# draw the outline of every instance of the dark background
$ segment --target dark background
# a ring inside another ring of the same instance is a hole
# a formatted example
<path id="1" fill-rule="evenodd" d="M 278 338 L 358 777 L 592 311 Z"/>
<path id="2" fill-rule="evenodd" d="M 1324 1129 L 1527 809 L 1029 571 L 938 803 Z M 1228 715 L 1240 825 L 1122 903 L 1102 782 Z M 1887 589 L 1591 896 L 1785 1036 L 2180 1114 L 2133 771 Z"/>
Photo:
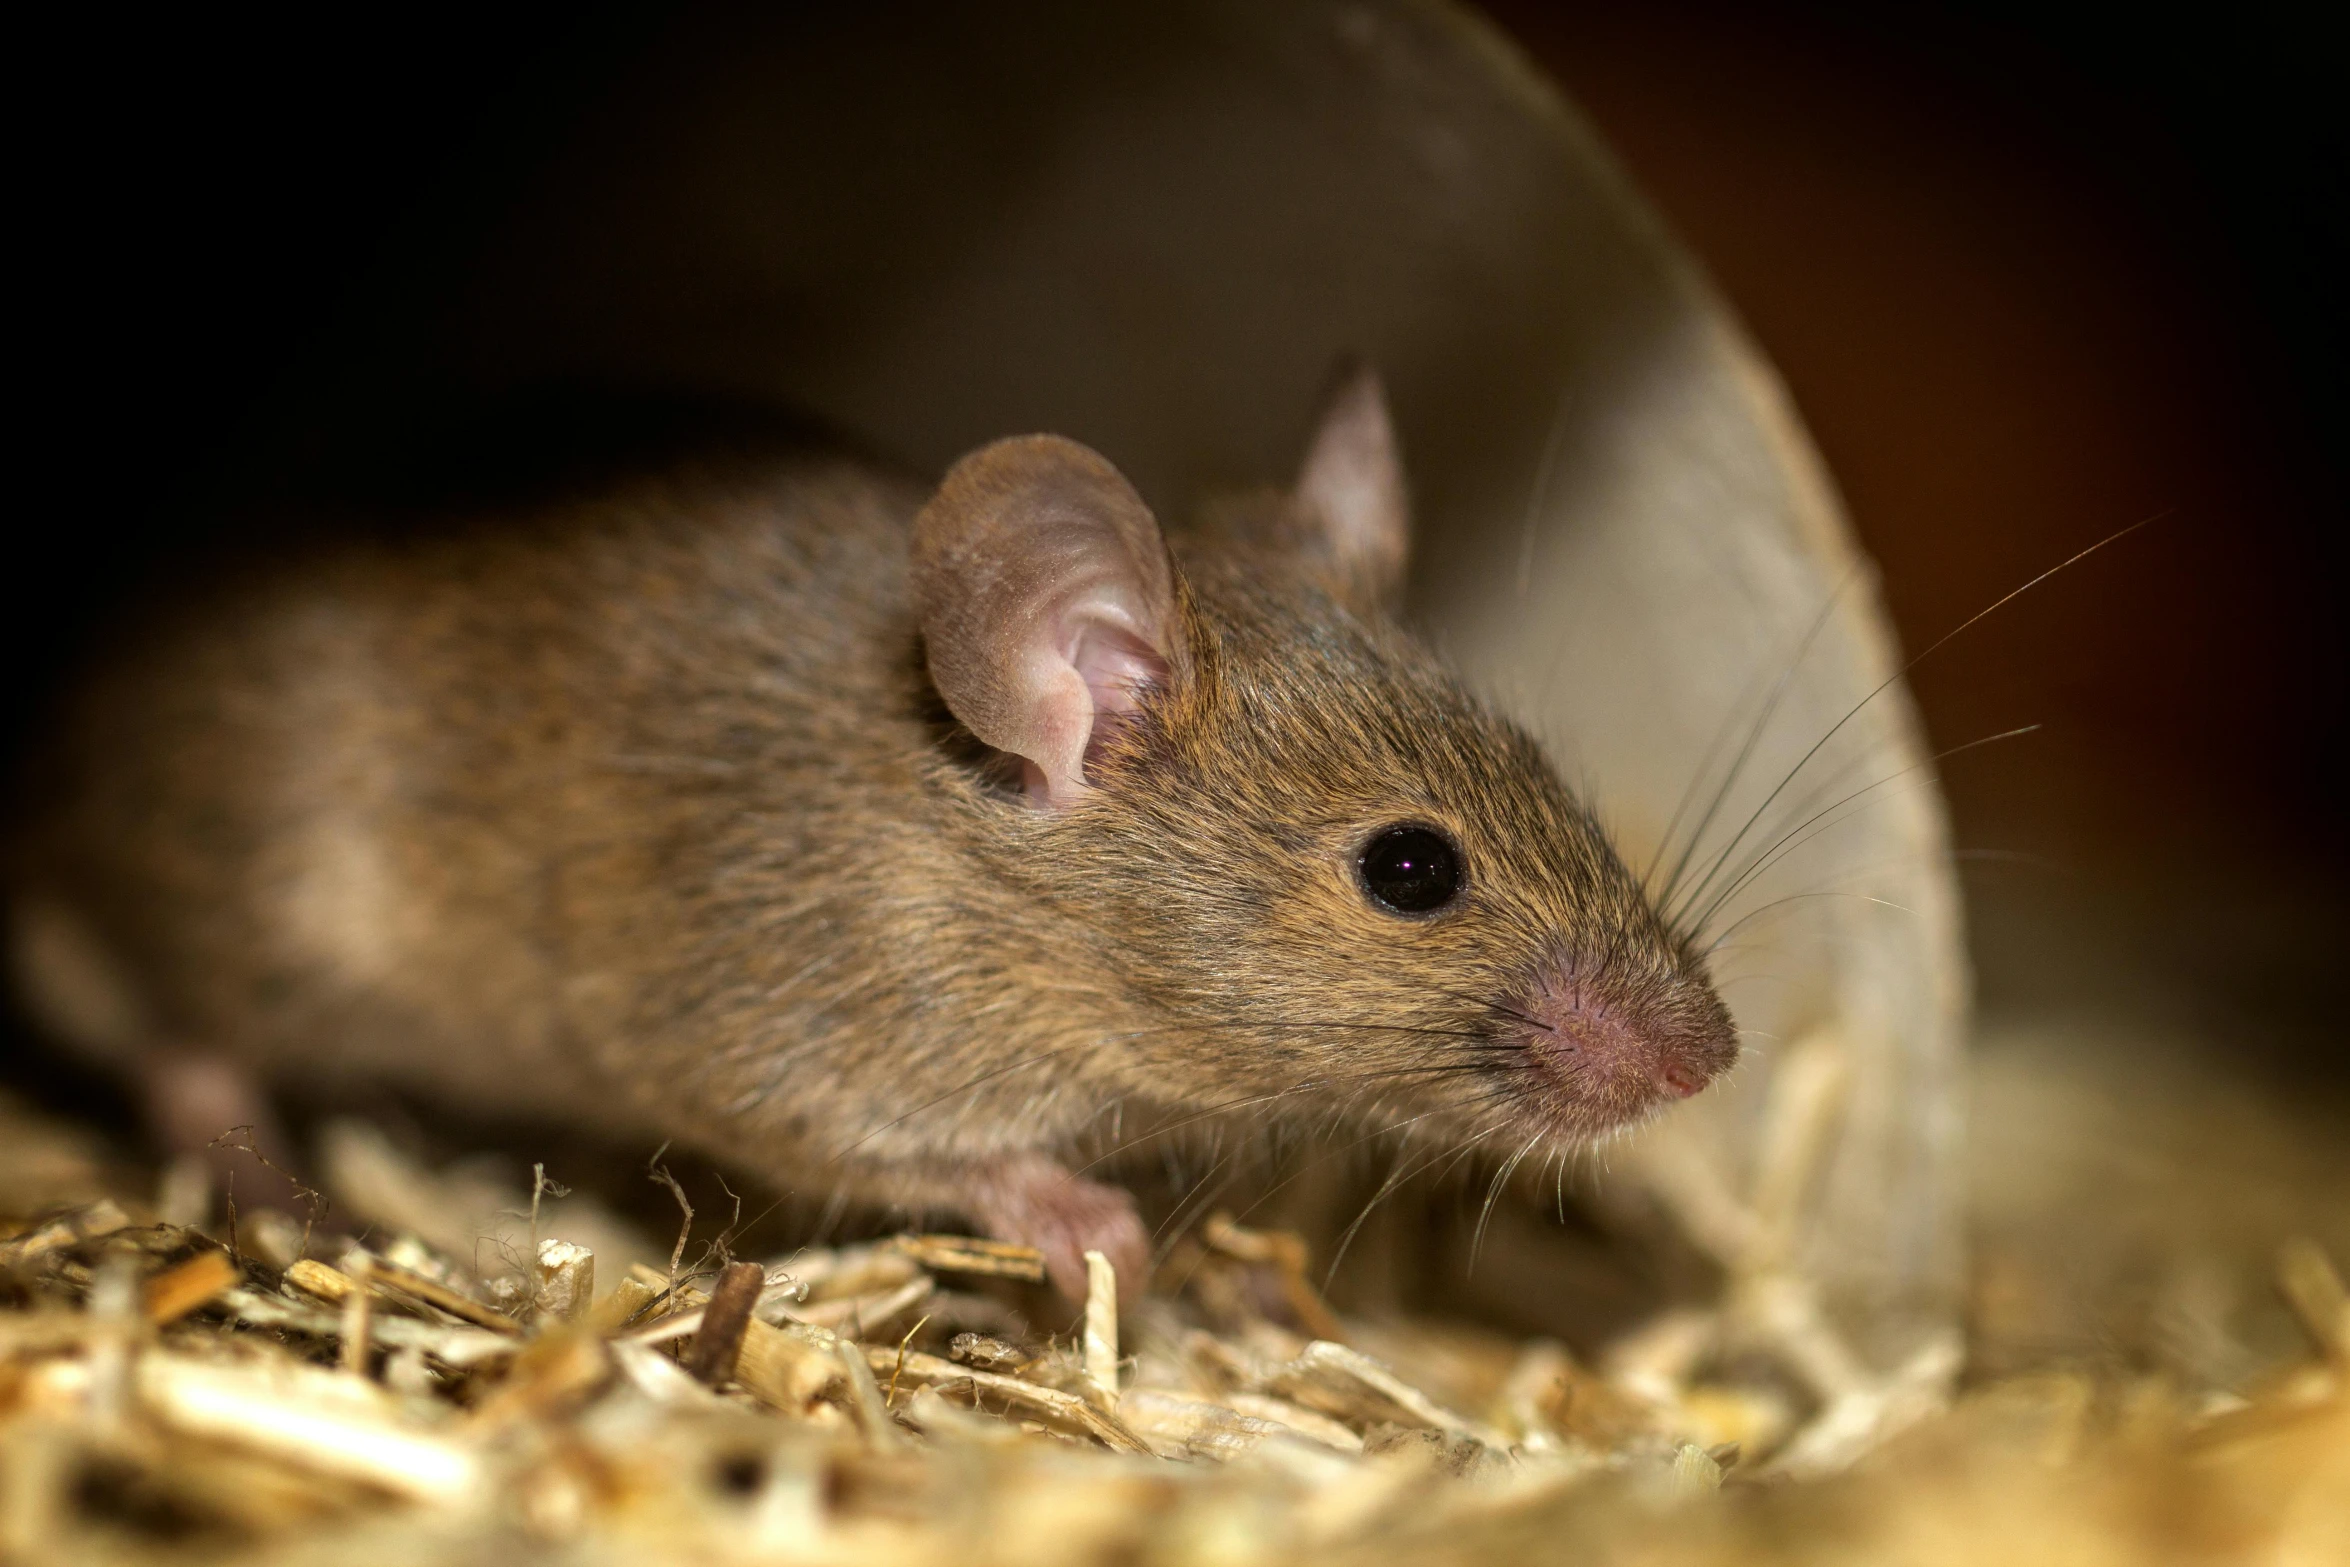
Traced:
<path id="1" fill-rule="evenodd" d="M 1844 494 L 1906 646 L 1918 650 L 2075 551 L 2146 518 L 2159 520 L 2009 604 L 1928 659 L 1911 678 L 1938 749 L 2032 722 L 2041 733 L 1953 760 L 1947 770 L 1986 1013 L 2082 1013 L 2203 1039 L 2236 1066 L 2350 1084 L 2339 1021 L 2346 918 L 2344 527 L 2350 484 L 2350 318 L 2340 290 L 2350 272 L 2349 149 L 2318 21 L 2278 7 L 2128 16 L 2089 6 L 1782 10 L 1492 0 L 1486 7 L 1567 88 L 1710 271 L 1781 372 Z"/>
<path id="2" fill-rule="evenodd" d="M 2332 975 L 2344 948 L 2342 529 L 2346 489 L 2344 133 L 2328 107 L 2318 23 L 2239 7 L 2194 20 L 2045 6 L 2023 11 L 1783 9 L 1766 23 L 1737 8 L 1494 0 L 1485 8 L 1573 94 L 1712 273 L 1785 376 L 1851 506 L 1905 641 L 1917 649 L 2052 564 L 2135 521 L 2161 519 L 2001 610 L 1919 668 L 1915 686 L 1937 744 L 2038 721 L 2043 733 L 1954 764 L 1948 781 L 1968 866 L 1988 1006 L 2057 1004 L 2130 974 L 2193 975 L 2175 991 L 2249 1020 L 2247 1054 L 2288 1070 L 2342 1072 Z M 635 49 L 662 13 L 643 6 L 385 9 L 319 30 L 227 14 L 84 14 L 19 43 L 16 506 L 1 635 L 12 670 L 0 716 L 12 740 L 121 583 L 169 550 L 207 537 L 209 500 L 251 480 L 236 461 L 371 274 L 412 262 L 416 211 L 485 185 Z M 2094 949 L 2102 964 L 2049 961 L 2051 930 Z"/>

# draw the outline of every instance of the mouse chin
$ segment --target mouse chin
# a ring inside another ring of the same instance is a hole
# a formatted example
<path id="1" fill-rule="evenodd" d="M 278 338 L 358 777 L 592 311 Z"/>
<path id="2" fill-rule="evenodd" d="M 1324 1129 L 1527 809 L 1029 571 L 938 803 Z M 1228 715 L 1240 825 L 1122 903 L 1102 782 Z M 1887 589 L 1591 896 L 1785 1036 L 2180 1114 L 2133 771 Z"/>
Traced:
<path id="1" fill-rule="evenodd" d="M 1542 964 L 1507 1009 L 1514 1038 L 1529 1065 L 1545 1117 L 1571 1135 L 1589 1137 L 1625 1128 L 1701 1091 L 1737 1059 L 1736 1038 L 1726 1010 L 1704 982 L 1671 972 L 1601 961 L 1568 952 Z"/>

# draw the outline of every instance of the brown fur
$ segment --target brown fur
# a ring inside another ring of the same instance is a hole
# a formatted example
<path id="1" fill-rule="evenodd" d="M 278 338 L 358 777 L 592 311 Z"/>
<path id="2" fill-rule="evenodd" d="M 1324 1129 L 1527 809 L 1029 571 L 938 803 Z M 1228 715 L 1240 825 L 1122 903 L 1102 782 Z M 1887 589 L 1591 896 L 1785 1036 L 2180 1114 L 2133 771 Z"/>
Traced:
<path id="1" fill-rule="evenodd" d="M 988 1182 L 1077 1150 L 1111 1106 L 1162 1122 L 1242 1106 L 1442 1127 L 1450 1137 L 1581 1138 L 1648 1111 L 1655 1094 L 1537 1057 L 1529 1008 L 1546 972 L 1590 976 L 1611 1015 L 1682 1041 L 1713 1072 L 1729 1060 L 1729 1022 L 1701 972 L 1529 739 L 1462 691 L 1375 606 L 1380 593 L 1318 561 L 1294 506 L 1267 496 L 1173 540 L 1187 669 L 1088 757 L 1089 792 L 1070 810 L 1037 810 L 945 712 L 927 680 L 907 588 L 907 531 L 924 493 L 843 458 L 807 457 L 746 477 L 682 470 L 542 515 L 261 572 L 131 648 L 89 690 L 53 754 L 53 790 L 15 877 L 19 927 L 75 931 L 132 993 L 117 1008 L 147 1037 L 92 1048 L 200 1045 L 282 1078 L 357 1076 L 694 1143 L 794 1187 L 833 1188 L 1020 1228 Z M 1353 867 L 1366 836 L 1401 819 L 1443 825 L 1465 849 L 1471 888 L 1461 907 L 1402 920 L 1367 903 Z M 31 959 L 34 1000 L 57 990 Z M 46 1006 L 69 1034 L 76 1007 Z"/>

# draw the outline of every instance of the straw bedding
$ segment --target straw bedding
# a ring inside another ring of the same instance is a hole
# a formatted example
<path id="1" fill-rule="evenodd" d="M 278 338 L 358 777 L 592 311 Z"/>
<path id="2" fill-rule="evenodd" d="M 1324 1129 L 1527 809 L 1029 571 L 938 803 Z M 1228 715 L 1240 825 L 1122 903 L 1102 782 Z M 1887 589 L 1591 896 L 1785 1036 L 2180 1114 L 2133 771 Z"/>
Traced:
<path id="1" fill-rule="evenodd" d="M 1862 1403 L 1791 1400 L 1757 1356 L 1691 1352 L 1710 1335 L 1786 1313 L 1789 1284 L 1747 1279 L 1712 1318 L 1666 1318 L 1593 1356 L 1439 1323 L 1341 1318 L 1318 1295 L 1303 1241 L 1212 1217 L 1186 1237 L 1123 1315 L 1105 1266 L 1082 1319 L 1058 1335 L 1029 1327 L 1039 1259 L 1020 1247 L 923 1234 L 745 1260 L 720 1243 L 653 1256 L 607 1213 L 417 1162 L 366 1125 L 331 1129 L 328 1185 L 362 1233 L 207 1213 L 187 1168 L 156 1181 L 110 1165 L 83 1129 L 0 1101 L 0 1556 L 25 1561 L 1256 1563 L 1571 1560 L 1582 1562 L 2350 1560 L 2350 1309 L 2332 1259 L 2307 1240 L 2285 1247 L 2274 1281 L 2307 1343 L 2229 1393 L 2124 1369 L 2028 1363 L 1951 1386 L 1947 1364 L 1870 1384 Z"/>

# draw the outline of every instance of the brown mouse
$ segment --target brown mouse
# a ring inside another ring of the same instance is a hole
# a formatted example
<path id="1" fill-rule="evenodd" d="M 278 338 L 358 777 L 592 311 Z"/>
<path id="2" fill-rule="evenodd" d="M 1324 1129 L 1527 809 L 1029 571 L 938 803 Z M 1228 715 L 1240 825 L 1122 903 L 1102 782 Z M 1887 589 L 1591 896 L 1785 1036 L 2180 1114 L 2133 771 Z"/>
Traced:
<path id="1" fill-rule="evenodd" d="M 1052 435 L 1005 439 L 966 455 L 933 491 L 836 453 L 670 470 L 532 513 L 280 562 L 156 625 L 89 682 L 45 760 L 50 789 L 11 865 L 12 946 L 22 992 L 48 1028 L 119 1065 L 186 1136 L 225 1125 L 239 1079 L 372 1077 L 484 1107 L 563 1116 L 696 1146 L 793 1186 L 946 1214 L 1045 1250 L 1055 1282 L 1079 1295 L 1090 1248 L 1139 1281 L 1147 1240 L 1126 1192 L 1071 1172 L 1121 1137 L 1218 1113 L 1403 1126 L 1508 1153 L 1593 1138 L 1695 1092 L 1735 1059 L 1735 1032 L 1690 940 L 1667 924 L 1532 740 L 1463 690 L 1392 617 L 1410 546 L 1404 479 L 1380 386 L 1366 371 L 1341 382 L 1291 489 L 1237 498 L 1168 533 L 1105 457 Z"/>

